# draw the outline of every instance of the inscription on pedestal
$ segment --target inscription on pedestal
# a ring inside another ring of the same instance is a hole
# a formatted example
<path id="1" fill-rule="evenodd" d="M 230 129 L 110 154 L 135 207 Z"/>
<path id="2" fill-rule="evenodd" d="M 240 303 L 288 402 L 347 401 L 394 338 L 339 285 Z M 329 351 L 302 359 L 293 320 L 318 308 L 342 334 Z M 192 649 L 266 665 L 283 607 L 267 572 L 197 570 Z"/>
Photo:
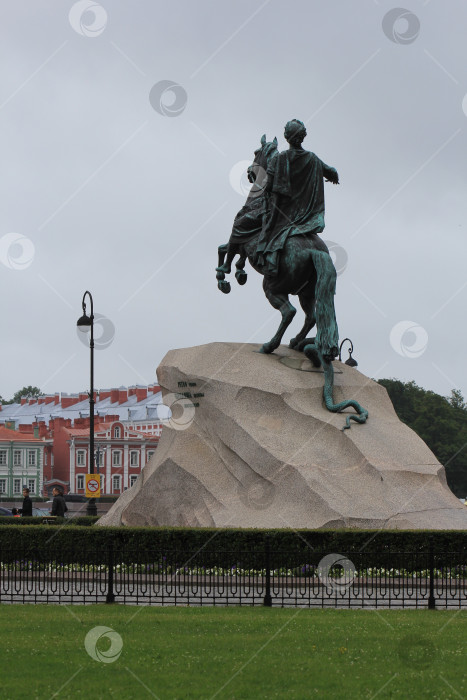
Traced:
<path id="1" fill-rule="evenodd" d="M 193 393 L 188 391 L 180 392 L 174 395 L 178 398 L 187 398 L 191 400 L 194 399 L 200 399 L 206 395 L 202 392 L 197 392 Z M 191 388 L 196 388 L 197 384 L 196 382 L 188 381 L 178 381 L 178 388 L 181 389 L 188 387 Z M 200 403 L 193 401 L 193 407 L 199 407 Z"/>

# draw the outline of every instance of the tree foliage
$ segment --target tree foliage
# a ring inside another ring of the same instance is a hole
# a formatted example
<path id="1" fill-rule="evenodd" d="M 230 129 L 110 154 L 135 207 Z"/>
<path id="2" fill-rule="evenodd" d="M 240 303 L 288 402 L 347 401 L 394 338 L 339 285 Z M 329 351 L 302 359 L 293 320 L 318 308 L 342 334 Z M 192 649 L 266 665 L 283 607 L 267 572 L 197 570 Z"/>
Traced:
<path id="1" fill-rule="evenodd" d="M 421 437 L 445 468 L 448 485 L 457 496 L 463 498 L 467 497 L 467 406 L 460 390 L 453 390 L 449 398 L 443 397 L 431 391 L 419 387 L 414 381 L 408 382 L 392 379 L 382 379 L 377 382 L 385 387 L 393 404 L 398 417 Z"/>
<path id="2" fill-rule="evenodd" d="M 15 393 L 13 397 L 13 403 L 20 403 L 22 397 L 31 398 L 36 398 L 40 396 L 42 392 L 38 387 L 33 386 L 29 385 L 24 387 Z"/>

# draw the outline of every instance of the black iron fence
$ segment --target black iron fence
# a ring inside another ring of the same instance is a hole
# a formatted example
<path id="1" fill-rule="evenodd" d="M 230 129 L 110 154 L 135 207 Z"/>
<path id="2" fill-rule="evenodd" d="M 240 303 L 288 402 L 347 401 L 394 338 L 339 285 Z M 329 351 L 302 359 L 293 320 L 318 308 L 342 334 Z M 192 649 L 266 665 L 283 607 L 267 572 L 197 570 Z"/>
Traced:
<path id="1" fill-rule="evenodd" d="M 158 551 L 127 546 L 117 548 L 111 543 L 104 549 L 91 546 L 61 556 L 59 548 L 45 547 L 39 551 L 23 550 L 4 545 L 0 546 L 0 603 L 118 603 L 144 605 L 180 605 L 201 606 L 262 605 L 284 607 L 388 608 L 435 608 L 452 609 L 467 608 L 467 555 L 466 551 L 445 553 L 398 551 L 355 551 L 342 553 L 304 550 L 293 552 L 272 550 L 267 539 L 263 549 L 256 551 L 235 551 L 202 549 L 198 551 Z"/>

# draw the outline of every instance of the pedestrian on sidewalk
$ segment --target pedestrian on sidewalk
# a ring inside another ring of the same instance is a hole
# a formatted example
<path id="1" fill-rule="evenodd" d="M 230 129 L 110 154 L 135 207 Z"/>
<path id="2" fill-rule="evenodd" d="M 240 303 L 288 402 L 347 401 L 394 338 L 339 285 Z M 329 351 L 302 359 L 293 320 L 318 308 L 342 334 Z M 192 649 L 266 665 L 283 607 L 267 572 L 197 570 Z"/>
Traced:
<path id="1" fill-rule="evenodd" d="M 22 517 L 32 517 L 32 501 L 29 495 L 31 491 L 27 487 L 23 487 L 23 501 L 22 508 L 18 509 L 18 511 Z"/>
<path id="2" fill-rule="evenodd" d="M 54 496 L 50 513 L 52 516 L 63 517 L 65 516 L 65 512 L 68 510 L 62 492 L 59 488 L 55 487 L 53 489 L 53 496 Z"/>

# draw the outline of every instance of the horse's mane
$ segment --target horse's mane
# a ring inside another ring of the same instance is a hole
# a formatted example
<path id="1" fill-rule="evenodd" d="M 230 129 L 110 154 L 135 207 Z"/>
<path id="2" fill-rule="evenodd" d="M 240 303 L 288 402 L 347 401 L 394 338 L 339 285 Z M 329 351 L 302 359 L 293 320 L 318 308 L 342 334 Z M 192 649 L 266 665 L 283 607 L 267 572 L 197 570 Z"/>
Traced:
<path id="1" fill-rule="evenodd" d="M 277 151 L 277 140 L 276 143 L 272 142 L 268 142 L 264 145 L 263 150 L 264 155 L 268 161 L 275 151 L 276 153 Z"/>

